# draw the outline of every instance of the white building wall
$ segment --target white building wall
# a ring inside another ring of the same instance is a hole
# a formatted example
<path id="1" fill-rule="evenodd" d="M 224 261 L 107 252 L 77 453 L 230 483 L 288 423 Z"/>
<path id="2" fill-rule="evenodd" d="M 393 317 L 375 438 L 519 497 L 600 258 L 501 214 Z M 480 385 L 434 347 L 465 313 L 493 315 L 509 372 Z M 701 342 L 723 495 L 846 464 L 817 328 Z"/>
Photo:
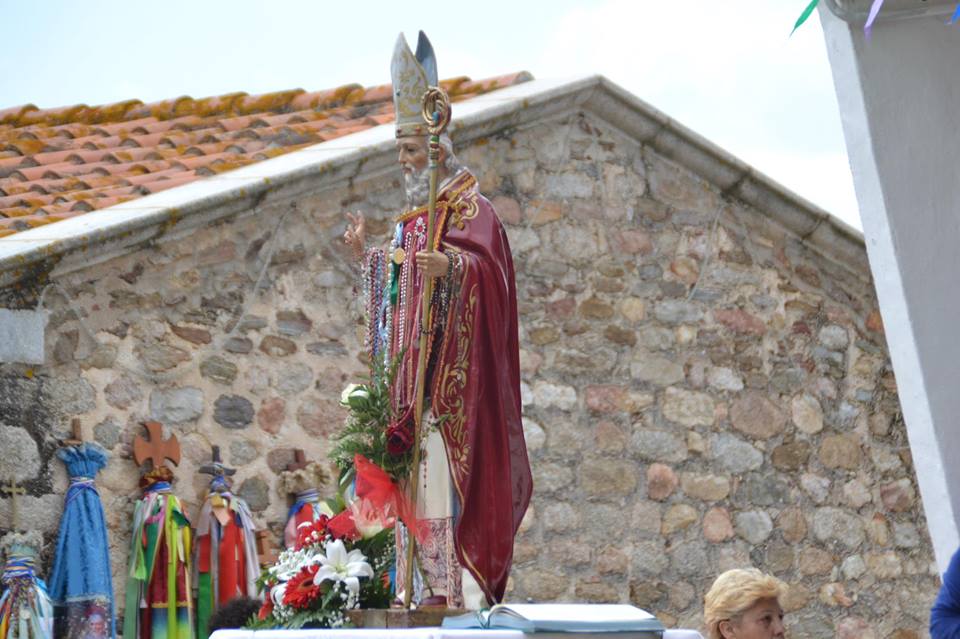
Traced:
<path id="1" fill-rule="evenodd" d="M 820 13 L 829 52 L 866 241 L 921 492 L 938 564 L 943 571 L 958 544 L 957 515 L 960 510 L 960 466 L 956 452 L 960 447 L 960 392 L 957 387 L 960 370 L 960 342 L 954 333 L 960 317 L 960 297 L 957 293 L 960 259 L 957 243 L 960 235 L 958 160 L 960 156 L 960 64 L 960 34 L 938 14 L 876 22 L 870 42 L 863 36 L 862 21 L 845 22 L 824 8 Z"/>

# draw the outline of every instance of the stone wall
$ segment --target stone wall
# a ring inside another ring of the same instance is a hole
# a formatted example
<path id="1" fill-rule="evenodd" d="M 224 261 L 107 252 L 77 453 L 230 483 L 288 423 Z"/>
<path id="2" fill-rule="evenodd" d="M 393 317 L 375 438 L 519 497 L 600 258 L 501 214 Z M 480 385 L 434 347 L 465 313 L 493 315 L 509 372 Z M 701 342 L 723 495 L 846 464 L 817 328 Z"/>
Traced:
<path id="1" fill-rule="evenodd" d="M 508 228 L 518 275 L 525 425 L 536 493 L 517 541 L 511 599 L 629 601 L 656 612 L 670 625 L 699 626 L 702 596 L 715 575 L 728 567 L 757 565 L 792 584 L 785 604 L 790 631 L 802 637 L 923 637 L 937 578 L 869 273 L 854 272 L 815 253 L 760 212 L 744 207 L 671 162 L 586 116 L 568 118 L 471 142 L 459 154 L 476 172 Z M 184 450 L 177 490 L 194 513 L 207 480 L 196 472 L 216 442 L 237 471 L 235 484 L 262 523 L 277 531 L 287 507 L 274 478 L 298 446 L 321 458 L 344 415 L 337 403 L 341 388 L 364 370 L 357 358 L 361 329 L 352 265 L 339 241 L 345 210 L 364 210 L 376 237 L 386 238 L 389 217 L 401 204 L 398 175 L 326 191 L 117 258 L 62 278 L 70 302 L 56 289 L 49 291 L 48 367 L 9 366 L 0 369 L 1 437 L 6 447 L 28 452 L 0 468 L 27 481 L 32 522 L 53 537 L 65 478 L 51 451 L 74 415 L 114 456 L 99 480 L 111 527 L 116 590 L 122 585 L 137 476 L 129 451 L 140 422 L 153 417 L 179 436 Z M 279 223 L 276 249 L 258 292 L 252 292 Z M 4 293 L 28 305 L 40 286 Z M 0 522 L 10 510 L 1 499 Z"/>

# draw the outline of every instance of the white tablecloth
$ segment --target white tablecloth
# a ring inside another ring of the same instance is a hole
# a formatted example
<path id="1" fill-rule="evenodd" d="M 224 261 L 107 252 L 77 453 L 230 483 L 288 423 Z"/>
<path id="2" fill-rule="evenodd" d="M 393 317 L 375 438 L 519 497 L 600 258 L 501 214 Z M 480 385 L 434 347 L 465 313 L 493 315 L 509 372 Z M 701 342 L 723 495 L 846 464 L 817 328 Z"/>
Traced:
<path id="1" fill-rule="evenodd" d="M 437 627 L 423 627 L 421 628 L 392 628 L 378 629 L 374 628 L 329 630 L 323 629 L 293 630 L 219 630 L 212 634 L 210 639 L 524 639 L 525 635 L 521 632 L 512 630 L 452 629 L 445 629 Z"/>
<path id="2" fill-rule="evenodd" d="M 526 636 L 523 632 L 508 630 L 456 630 L 430 627 L 424 628 L 369 629 L 347 629 L 327 630 L 319 629 L 297 630 L 218 630 L 209 639 L 526 639 L 532 639 L 535 635 Z M 695 630 L 666 630 L 662 639 L 702 639 L 702 635 Z M 603 634 L 592 635 L 601 639 Z"/>

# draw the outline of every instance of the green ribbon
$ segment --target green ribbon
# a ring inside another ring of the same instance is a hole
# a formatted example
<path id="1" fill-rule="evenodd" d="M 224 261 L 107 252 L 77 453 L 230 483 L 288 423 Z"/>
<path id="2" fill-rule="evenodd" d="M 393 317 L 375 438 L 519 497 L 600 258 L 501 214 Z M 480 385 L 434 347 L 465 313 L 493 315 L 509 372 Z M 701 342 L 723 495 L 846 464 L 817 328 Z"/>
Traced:
<path id="1" fill-rule="evenodd" d="M 818 4 L 820 0 L 811 0 L 811 1 L 801 14 L 795 23 L 790 35 L 792 36 L 795 31 L 808 19 Z"/>
<path id="2" fill-rule="evenodd" d="M 206 639 L 208 636 L 209 621 L 212 614 L 213 606 L 213 599 L 211 573 L 203 573 L 199 575 L 198 583 L 197 602 L 197 636 L 202 639 Z"/>

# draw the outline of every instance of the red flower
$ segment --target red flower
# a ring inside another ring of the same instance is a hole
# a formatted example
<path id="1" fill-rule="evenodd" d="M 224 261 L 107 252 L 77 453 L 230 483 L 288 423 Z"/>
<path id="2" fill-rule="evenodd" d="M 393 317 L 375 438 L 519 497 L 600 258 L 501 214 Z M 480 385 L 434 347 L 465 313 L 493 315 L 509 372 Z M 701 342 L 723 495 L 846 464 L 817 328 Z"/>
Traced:
<path id="1" fill-rule="evenodd" d="M 330 534 L 336 539 L 356 540 L 360 538 L 360 534 L 357 528 L 352 511 L 349 509 L 343 511 L 330 520 L 328 527 Z"/>
<path id="2" fill-rule="evenodd" d="M 413 444 L 413 432 L 408 422 L 402 421 L 391 424 L 386 431 L 388 453 L 395 456 L 399 456 L 409 451 Z"/>
<path id="3" fill-rule="evenodd" d="M 272 599 L 268 594 L 258 613 L 258 619 L 263 620 L 267 619 L 271 615 L 273 611 L 274 605 Z"/>
<path id="4" fill-rule="evenodd" d="M 302 524 L 298 527 L 297 534 L 297 539 L 295 543 L 295 550 L 300 550 L 306 547 L 320 542 L 328 534 L 328 524 L 329 520 L 326 515 L 321 515 L 319 518 L 308 524 Z"/>
<path id="5" fill-rule="evenodd" d="M 314 577 L 319 569 L 319 565 L 311 565 L 304 568 L 287 582 L 286 588 L 283 599 L 284 605 L 299 609 L 305 609 L 322 594 L 320 586 L 314 584 Z"/>

